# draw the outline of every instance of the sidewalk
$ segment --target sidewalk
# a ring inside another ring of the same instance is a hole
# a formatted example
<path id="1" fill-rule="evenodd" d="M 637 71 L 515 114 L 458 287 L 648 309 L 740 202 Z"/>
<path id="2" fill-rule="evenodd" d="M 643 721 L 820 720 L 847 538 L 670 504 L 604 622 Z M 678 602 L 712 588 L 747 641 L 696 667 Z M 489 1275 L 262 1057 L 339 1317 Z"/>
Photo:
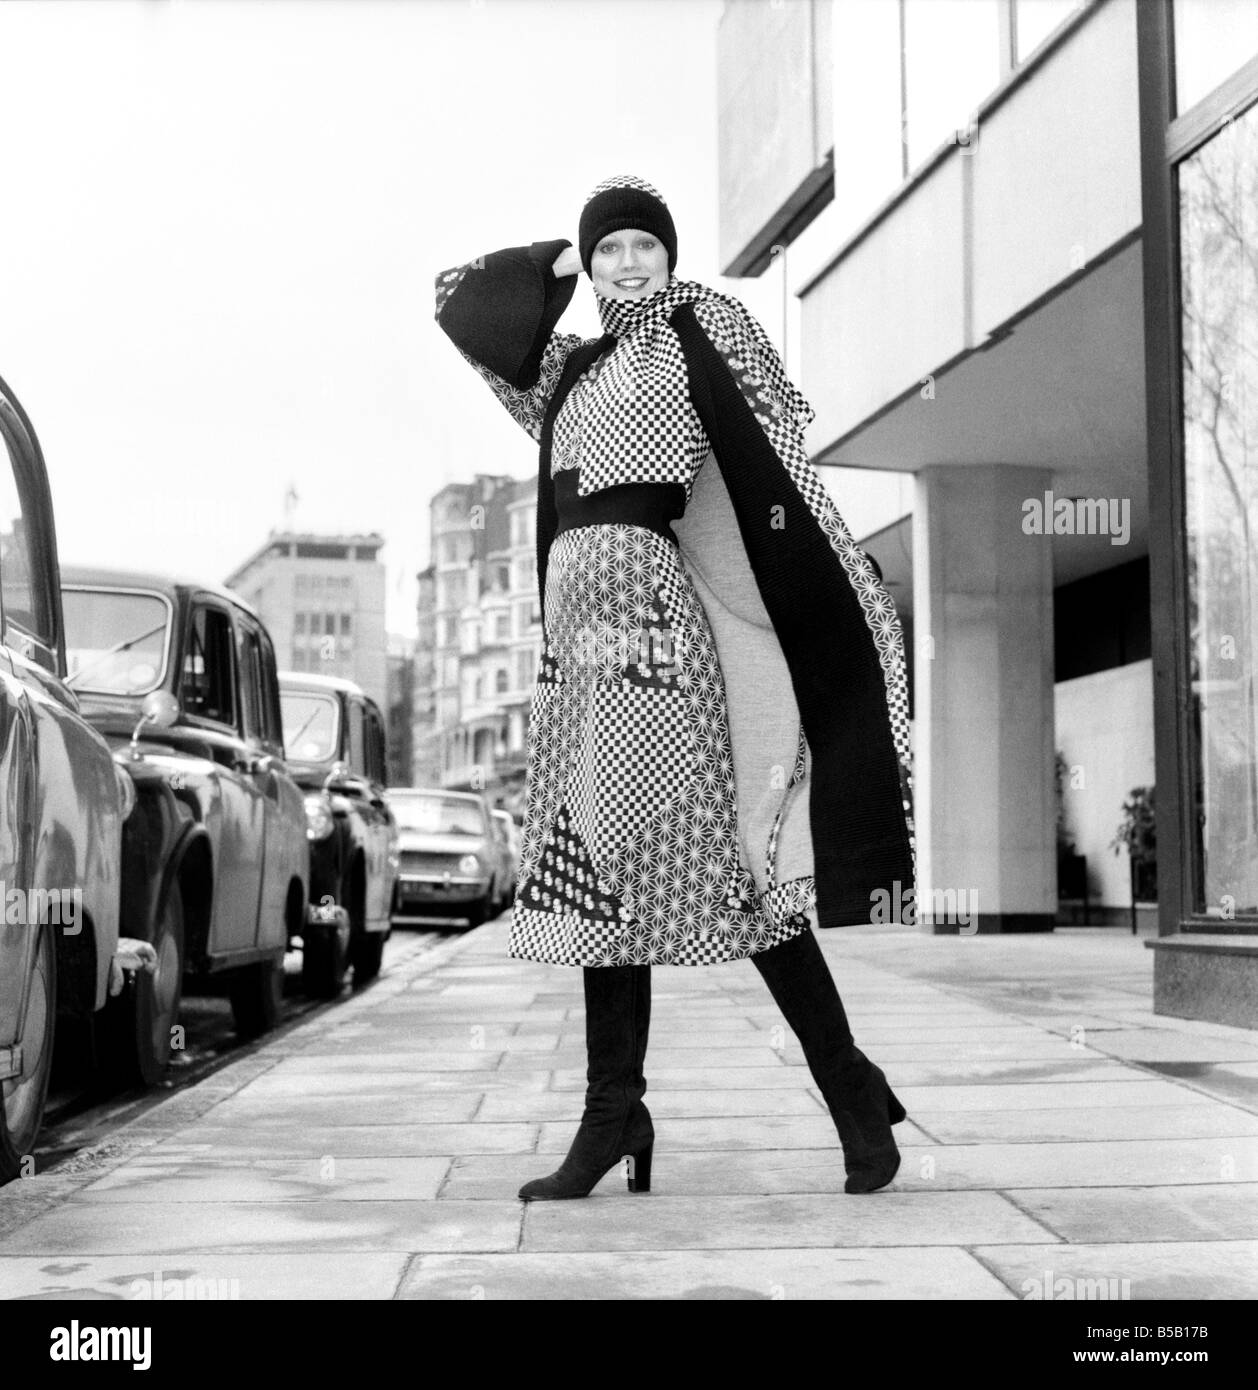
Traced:
<path id="1" fill-rule="evenodd" d="M 1258 1297 L 1258 1032 L 1156 1017 L 1150 1012 L 1152 953 L 1124 932 L 1071 930 L 1040 937 L 943 937 L 868 928 L 820 933 L 860 1045 L 883 1066 L 910 1116 L 896 1131 L 904 1162 L 893 1187 L 871 1196 L 847 1196 L 836 1134 L 795 1044 L 751 964 L 655 970 L 647 1098 L 658 1130 L 652 1194 L 631 1194 L 615 1171 L 585 1200 L 524 1205 L 514 1195 L 523 1180 L 551 1171 L 567 1148 L 581 1110 L 585 1066 L 580 972 L 508 960 L 506 916 L 439 949 L 400 960 L 375 986 L 149 1112 L 67 1167 L 0 1188 L 0 1298 L 87 1292 L 102 1298 L 135 1298 L 144 1282 L 216 1279 L 243 1298 L 677 1298 L 1008 1299 L 1065 1293 L 1065 1280 L 1104 1280 L 1077 1295 L 1146 1298 Z"/>

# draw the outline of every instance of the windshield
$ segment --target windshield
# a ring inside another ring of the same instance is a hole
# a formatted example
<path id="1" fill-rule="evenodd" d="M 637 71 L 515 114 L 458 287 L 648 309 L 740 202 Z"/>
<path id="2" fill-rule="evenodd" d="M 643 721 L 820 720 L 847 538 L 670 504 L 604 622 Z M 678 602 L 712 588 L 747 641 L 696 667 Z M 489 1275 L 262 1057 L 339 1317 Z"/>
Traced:
<path id="1" fill-rule="evenodd" d="M 156 688 L 164 676 L 171 610 L 167 601 L 157 595 L 108 590 L 66 589 L 62 592 L 66 637 L 67 683 L 76 689 L 119 695 L 142 695 Z"/>
<path id="2" fill-rule="evenodd" d="M 304 762 L 322 762 L 332 760 L 336 755 L 338 744 L 339 705 L 334 697 L 318 693 L 281 690 L 281 701 L 285 754 L 288 759 Z"/>
<path id="3" fill-rule="evenodd" d="M 419 832 L 484 836 L 487 830 L 484 808 L 478 802 L 452 796 L 419 796 L 389 797 L 389 803 L 400 828 Z"/>

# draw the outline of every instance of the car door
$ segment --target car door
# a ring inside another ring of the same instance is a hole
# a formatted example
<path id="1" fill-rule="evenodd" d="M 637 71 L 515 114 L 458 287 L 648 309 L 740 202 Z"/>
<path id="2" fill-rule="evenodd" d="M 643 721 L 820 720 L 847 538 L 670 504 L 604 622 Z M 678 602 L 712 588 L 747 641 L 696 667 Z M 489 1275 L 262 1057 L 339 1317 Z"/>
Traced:
<path id="1" fill-rule="evenodd" d="M 201 733 L 213 756 L 216 794 L 207 803 L 206 820 L 213 852 L 215 878 L 209 953 L 217 956 L 253 947 L 256 942 L 265 840 L 265 810 L 242 733 L 235 629 L 230 607 L 215 596 L 197 594 L 190 605 L 185 632 L 180 701 L 186 723 Z"/>
<path id="2" fill-rule="evenodd" d="M 246 748 L 249 775 L 260 798 L 263 821 L 263 844 L 259 909 L 255 944 L 262 946 L 282 945 L 286 937 L 285 906 L 291 872 L 291 855 L 287 851 L 289 808 L 283 804 L 284 779 L 282 732 L 275 709 L 278 697 L 273 677 L 274 660 L 267 634 L 250 615 L 236 612 L 243 722 L 242 731 Z"/>

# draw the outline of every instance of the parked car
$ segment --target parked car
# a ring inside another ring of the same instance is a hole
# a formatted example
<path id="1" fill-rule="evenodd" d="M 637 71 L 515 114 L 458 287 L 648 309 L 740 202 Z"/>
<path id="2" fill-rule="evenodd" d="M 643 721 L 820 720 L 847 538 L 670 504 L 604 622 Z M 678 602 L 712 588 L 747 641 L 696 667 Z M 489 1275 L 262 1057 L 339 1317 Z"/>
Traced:
<path id="1" fill-rule="evenodd" d="M 0 1183 L 19 1175 L 40 1131 L 58 1031 L 77 1022 L 91 1023 L 106 1005 L 118 950 L 122 825 L 134 803 L 130 780 L 116 765 L 107 742 L 80 716 L 76 697 L 67 685 L 55 525 L 45 465 L 33 427 L 10 389 L 0 380 L 0 433 L 5 445 L 0 463 L 0 882 L 4 903 L 0 924 Z"/>
<path id="2" fill-rule="evenodd" d="M 505 875 L 504 886 L 499 903 L 499 911 L 504 910 L 514 900 L 516 879 L 520 862 L 521 844 L 521 836 L 519 827 L 510 813 L 504 810 L 494 809 L 492 813 L 492 819 L 499 832 L 500 838 L 504 848 Z"/>
<path id="3" fill-rule="evenodd" d="M 124 827 L 122 913 L 125 933 L 151 943 L 159 958 L 155 974 L 138 976 L 115 1010 L 116 1052 L 126 1072 L 148 1083 L 162 1075 L 184 984 L 226 984 L 238 1034 L 254 1037 L 273 1028 L 280 1013 L 287 936 L 303 922 L 308 858 L 304 798 L 285 765 L 276 663 L 270 638 L 257 613 L 238 596 L 216 585 L 149 573 L 66 567 L 62 574 L 69 676 L 85 715 L 110 743 L 133 782 L 138 804 Z"/>
<path id="4" fill-rule="evenodd" d="M 481 794 L 430 789 L 393 788 L 385 793 L 399 826 L 400 865 L 393 908 L 393 923 L 402 923 L 425 917 L 465 917 L 471 927 L 480 926 L 497 906 L 504 869 L 501 844 L 494 829 L 489 806 Z"/>
<path id="5" fill-rule="evenodd" d="M 310 856 L 306 919 L 301 928 L 305 990 L 322 998 L 339 994 L 349 965 L 358 986 L 379 975 L 384 944 L 391 929 L 390 912 L 398 866 L 397 824 L 384 796 L 387 759 L 385 725 L 378 706 L 353 681 L 314 674 L 282 671 L 279 676 L 284 736 L 289 768 L 304 793 Z"/>

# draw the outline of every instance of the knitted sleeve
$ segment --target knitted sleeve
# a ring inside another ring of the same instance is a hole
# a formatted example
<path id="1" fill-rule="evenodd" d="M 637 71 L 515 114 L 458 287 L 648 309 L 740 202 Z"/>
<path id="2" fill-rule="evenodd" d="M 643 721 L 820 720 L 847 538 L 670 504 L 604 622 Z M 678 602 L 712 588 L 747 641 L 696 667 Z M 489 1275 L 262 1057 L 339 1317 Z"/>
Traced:
<path id="1" fill-rule="evenodd" d="M 562 250 L 573 243 L 563 238 L 488 253 L 437 275 L 435 320 L 463 356 L 486 381 L 508 411 L 535 441 L 539 441 L 544 413 L 569 353 L 583 341 L 579 335 L 555 333 L 554 328 L 575 293 L 576 275 L 555 276 L 551 267 Z"/>

